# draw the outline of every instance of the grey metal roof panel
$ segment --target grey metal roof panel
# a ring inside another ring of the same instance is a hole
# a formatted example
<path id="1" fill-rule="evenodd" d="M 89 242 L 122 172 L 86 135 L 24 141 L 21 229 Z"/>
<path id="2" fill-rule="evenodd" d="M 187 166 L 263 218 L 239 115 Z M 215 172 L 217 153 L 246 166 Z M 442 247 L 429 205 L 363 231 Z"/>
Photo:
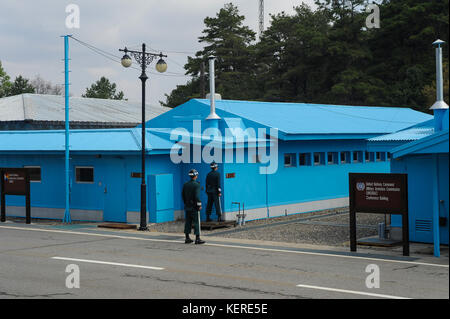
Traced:
<path id="1" fill-rule="evenodd" d="M 96 99 L 93 98 L 69 97 L 69 115 L 70 121 L 87 122 L 103 122 L 126 123 L 140 123 L 142 119 L 141 113 L 142 109 L 141 103 L 122 100 Z M 64 121 L 65 117 L 64 96 L 33 94 L 23 94 L 21 95 L 13 96 L 0 99 L 0 121 L 23 121 L 27 120 L 40 121 Z M 171 109 L 170 108 L 159 106 L 153 106 L 146 104 L 146 120 L 149 120 Z"/>

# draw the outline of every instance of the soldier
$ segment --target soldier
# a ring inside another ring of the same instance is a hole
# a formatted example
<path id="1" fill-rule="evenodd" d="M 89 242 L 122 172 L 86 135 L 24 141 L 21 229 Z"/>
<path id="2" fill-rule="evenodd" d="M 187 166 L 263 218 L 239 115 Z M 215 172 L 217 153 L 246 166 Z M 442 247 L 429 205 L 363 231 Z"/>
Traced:
<path id="1" fill-rule="evenodd" d="M 217 217 L 219 222 L 221 221 L 221 215 L 220 198 L 221 194 L 220 181 L 220 174 L 217 170 L 219 165 L 213 161 L 210 165 L 212 170 L 208 174 L 206 178 L 206 190 L 208 197 L 207 205 L 206 209 L 207 221 L 211 221 L 210 214 L 211 216 L 212 206 L 214 202 Z"/>
<path id="2" fill-rule="evenodd" d="M 190 181 L 184 184 L 182 192 L 182 196 L 185 208 L 185 232 L 184 230 L 186 236 L 185 243 L 188 244 L 193 242 L 189 235 L 190 235 L 192 229 L 192 225 L 194 225 L 194 232 L 196 236 L 195 244 L 204 244 L 205 242 L 200 239 L 200 212 L 201 208 L 200 193 L 200 183 L 196 181 L 198 177 L 198 173 L 195 169 L 189 170 Z"/>

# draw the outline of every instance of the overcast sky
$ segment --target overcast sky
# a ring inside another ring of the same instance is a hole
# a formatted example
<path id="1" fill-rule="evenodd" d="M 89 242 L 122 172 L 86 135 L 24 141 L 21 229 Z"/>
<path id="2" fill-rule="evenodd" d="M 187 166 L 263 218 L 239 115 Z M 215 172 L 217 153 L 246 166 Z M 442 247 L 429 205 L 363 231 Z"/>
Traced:
<path id="1" fill-rule="evenodd" d="M 165 52 L 170 56 L 166 60 L 170 74 L 160 75 L 154 71 L 155 61 L 150 67 L 147 88 L 147 103 L 159 105 L 160 99 L 165 101 L 164 94 L 169 93 L 179 84 L 185 84 L 189 77 L 172 75 L 185 73 L 183 67 L 187 60 L 187 54 L 178 54 L 170 51 L 194 53 L 203 47 L 197 40 L 204 28 L 204 17 L 213 17 L 229 1 L 219 0 L 94 0 L 63 1 L 59 0 L 0 0 L 0 61 L 13 80 L 19 74 L 31 79 L 38 75 L 55 84 L 64 83 L 63 68 L 64 47 L 61 35 L 70 34 L 86 42 L 118 56 L 123 55 L 117 50 L 126 46 L 137 50 L 144 41 L 151 48 Z M 96 54 L 71 39 L 70 44 L 70 88 L 72 96 L 81 96 L 90 85 L 104 75 L 117 84 L 119 89 L 124 91 L 126 98 L 132 101 L 141 101 L 141 87 L 138 70 L 124 69 L 121 65 Z M 313 5 L 314 0 L 265 0 L 265 26 L 269 25 L 270 19 L 269 14 L 275 14 L 283 11 L 291 14 L 294 8 L 303 2 Z M 232 0 L 246 18 L 245 24 L 256 32 L 258 28 L 258 0 Z M 65 11 L 68 4 L 77 4 L 80 9 L 80 29 L 68 29 L 65 22 L 68 15 Z"/>

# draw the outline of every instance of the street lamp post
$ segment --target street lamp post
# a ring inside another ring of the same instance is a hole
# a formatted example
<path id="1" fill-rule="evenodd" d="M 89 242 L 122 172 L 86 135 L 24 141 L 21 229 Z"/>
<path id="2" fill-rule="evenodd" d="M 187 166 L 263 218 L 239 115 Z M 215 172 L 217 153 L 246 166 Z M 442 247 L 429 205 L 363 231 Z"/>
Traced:
<path id="1" fill-rule="evenodd" d="M 146 52 L 146 46 L 144 42 L 142 45 L 142 51 L 138 51 L 128 50 L 125 46 L 125 49 L 120 49 L 118 50 L 125 53 L 121 61 L 122 65 L 127 68 L 131 66 L 132 60 L 128 53 L 131 54 L 140 65 L 142 73 L 139 78 L 141 79 L 142 85 L 142 163 L 141 176 L 142 180 L 141 185 L 140 225 L 139 230 L 144 231 L 148 230 L 146 214 L 147 209 L 146 196 L 146 185 L 145 152 L 146 148 L 145 111 L 145 83 L 148 78 L 145 71 L 147 67 L 156 57 L 160 58 L 156 65 L 156 70 L 161 73 L 165 72 L 167 69 L 167 65 L 162 58 L 167 56 L 161 53 L 157 54 Z"/>

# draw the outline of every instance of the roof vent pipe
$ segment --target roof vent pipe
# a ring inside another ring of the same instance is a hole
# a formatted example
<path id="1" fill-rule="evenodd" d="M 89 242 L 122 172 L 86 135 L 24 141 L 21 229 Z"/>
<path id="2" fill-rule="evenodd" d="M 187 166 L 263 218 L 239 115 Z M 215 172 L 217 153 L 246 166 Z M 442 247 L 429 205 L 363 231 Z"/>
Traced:
<path id="1" fill-rule="evenodd" d="M 442 49 L 441 45 L 446 42 L 438 39 L 432 44 L 436 46 L 436 102 L 432 105 L 430 109 L 434 111 L 435 125 L 435 131 L 440 131 L 442 128 L 442 119 L 445 112 L 449 107 L 447 103 L 443 100 L 443 81 L 442 58 Z"/>
<path id="2" fill-rule="evenodd" d="M 210 95 L 209 93 L 210 101 L 210 113 L 208 117 L 205 119 L 210 120 L 217 120 L 221 118 L 216 114 L 215 109 L 215 100 L 216 96 L 215 91 L 215 57 L 210 55 L 209 60 L 209 67 L 210 87 Z"/>

